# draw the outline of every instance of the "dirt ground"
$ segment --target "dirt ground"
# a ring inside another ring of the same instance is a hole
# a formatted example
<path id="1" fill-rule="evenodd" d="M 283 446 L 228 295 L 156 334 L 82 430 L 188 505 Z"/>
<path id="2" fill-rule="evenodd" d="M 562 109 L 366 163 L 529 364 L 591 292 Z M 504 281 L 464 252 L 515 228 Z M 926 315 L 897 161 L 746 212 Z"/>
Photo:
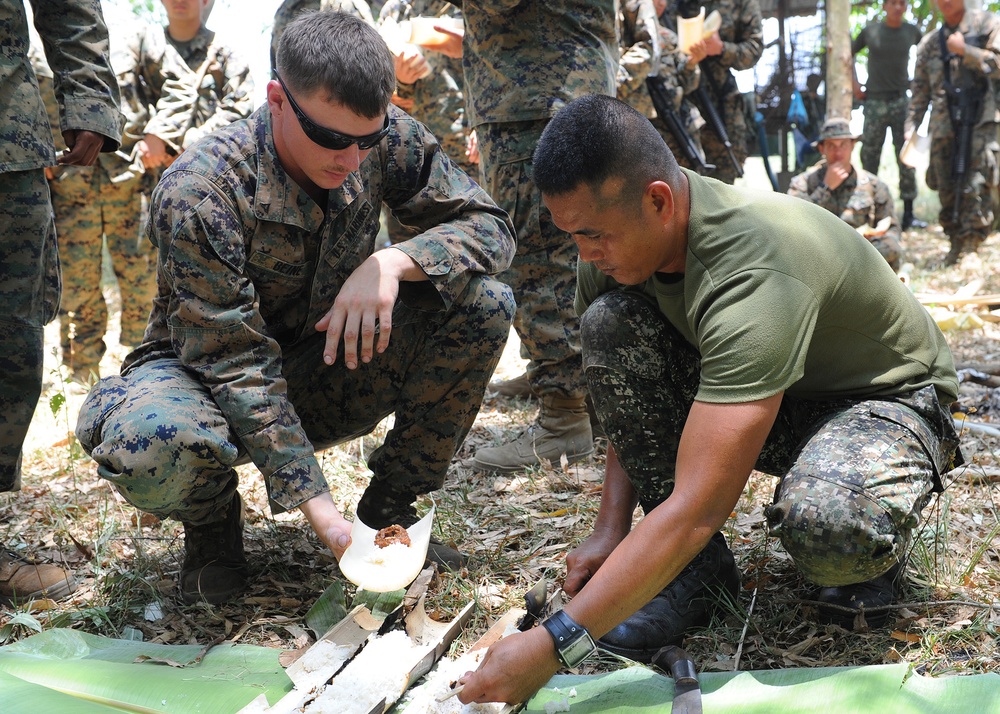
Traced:
<path id="1" fill-rule="evenodd" d="M 34 627 L 73 627 L 99 634 L 168 643 L 208 642 L 217 638 L 281 648 L 303 647 L 313 638 L 303 625 L 304 614 L 331 582 L 342 580 L 333 556 L 321 547 L 299 514 L 270 515 L 260 477 L 252 467 L 241 468 L 241 488 L 248 505 L 246 543 L 252 566 L 252 588 L 247 595 L 221 607 L 183 605 L 174 585 L 183 552 L 181 525 L 138 514 L 97 477 L 95 466 L 70 436 L 84 391 L 66 382 L 58 367 L 57 326 L 47 329 L 46 385 L 26 446 L 22 492 L 0 495 L 0 537 L 6 547 L 65 562 L 82 584 L 65 602 L 0 607 L 0 640 L 9 641 L 32 634 Z M 741 599 L 686 642 L 700 669 L 720 670 L 872 664 L 906 660 L 925 673 L 949 674 L 998 670 L 997 629 L 1000 624 L 1000 555 L 997 512 L 1000 482 L 996 435 L 963 429 L 961 446 L 970 464 L 947 475 L 947 489 L 927 507 L 909 564 L 905 601 L 883 629 L 850 631 L 817 622 L 810 601 L 813 588 L 798 575 L 778 543 L 765 532 L 763 513 L 774 487 L 773 478 L 756 473 L 725 529 L 744 575 Z M 478 446 L 511 437 L 535 416 L 535 403 L 488 399 L 452 468 L 445 488 L 434 495 L 437 507 L 435 534 L 472 556 L 468 570 L 436 578 L 427 601 L 438 617 L 449 618 L 471 599 L 477 603 L 476 614 L 454 646 L 460 652 L 508 609 L 522 605 L 524 592 L 543 577 L 554 594 L 562 576 L 566 552 L 587 536 L 600 498 L 603 448 L 590 460 L 571 468 L 551 467 L 505 476 L 472 473 L 463 463 Z M 1000 294 L 1000 238 L 994 236 L 980 252 L 947 269 L 938 265 L 947 247 L 938 228 L 907 233 L 907 277 L 916 293 Z M 374 434 L 323 453 L 322 462 L 337 504 L 350 515 L 367 481 L 365 459 L 385 432 L 384 424 Z M 946 332 L 959 366 L 993 367 L 1000 363 L 997 322 Z M 971 380 L 964 383 L 959 408 L 972 421 L 988 426 L 996 421 L 997 391 Z M 511 339 L 496 377 L 509 379 L 523 371 L 515 336 Z M 113 325 L 102 373 L 112 374 L 123 355 Z M 616 660 L 602 658 L 586 665 L 584 671 L 620 666 Z"/>

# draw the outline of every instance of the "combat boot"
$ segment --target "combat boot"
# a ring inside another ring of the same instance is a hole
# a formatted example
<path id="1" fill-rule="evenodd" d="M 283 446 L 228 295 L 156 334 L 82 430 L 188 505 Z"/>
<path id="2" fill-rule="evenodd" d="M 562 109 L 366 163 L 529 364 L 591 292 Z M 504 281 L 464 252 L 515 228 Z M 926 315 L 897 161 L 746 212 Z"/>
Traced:
<path id="1" fill-rule="evenodd" d="M 662 647 L 669 645 L 679 645 L 688 631 L 708 623 L 714 611 L 727 599 L 736 602 L 740 587 L 740 574 L 733 555 L 721 533 L 715 533 L 706 547 L 659 593 L 646 605 L 602 637 L 597 644 L 601 648 L 640 662 L 649 662 Z"/>
<path id="2" fill-rule="evenodd" d="M 559 397 L 547 395 L 542 398 L 540 414 L 536 422 L 530 426 L 513 441 L 505 445 L 480 449 L 472 462 L 473 468 L 480 471 L 513 472 L 541 465 L 543 461 L 559 464 L 564 454 L 570 464 L 580 461 L 592 454 L 594 450 L 592 427 L 584 398 Z"/>
<path id="3" fill-rule="evenodd" d="M 886 622 L 890 613 L 888 606 L 893 605 L 902 591 L 904 563 L 897 563 L 884 574 L 869 581 L 841 586 L 820 588 L 816 596 L 816 600 L 827 605 L 837 606 L 832 608 L 819 605 L 818 610 L 819 618 L 823 621 L 836 623 L 850 630 L 859 613 L 863 613 L 865 622 L 872 627 L 879 627 Z"/>
<path id="4" fill-rule="evenodd" d="M 239 493 L 235 493 L 223 520 L 201 525 L 184 523 L 185 541 L 185 557 L 180 576 L 180 589 L 183 600 L 188 603 L 205 602 L 211 604 L 218 604 L 231 599 L 245 590 L 248 582 L 249 565 L 244 552 L 242 534 L 244 523 L 243 504 Z"/>
<path id="5" fill-rule="evenodd" d="M 526 399 L 534 396 L 528 379 L 527 372 L 509 380 L 494 382 L 490 382 L 488 386 L 489 391 L 499 396 L 509 398 L 522 398 Z"/>
<path id="6" fill-rule="evenodd" d="M 0 547 L 0 601 L 9 602 L 24 602 L 43 598 L 60 599 L 69 595 L 76 589 L 77 583 L 70 572 L 54 564 L 35 564 L 15 553 Z"/>
<path id="7" fill-rule="evenodd" d="M 921 229 L 925 228 L 929 225 L 925 222 L 916 218 L 913 213 L 913 199 L 908 199 L 904 201 L 904 210 L 901 222 L 902 229 L 905 230 L 912 228 Z"/>
<path id="8" fill-rule="evenodd" d="M 966 248 L 964 239 L 960 237 L 951 237 L 951 248 L 943 260 L 943 265 L 947 266 L 956 265 L 964 252 L 966 252 Z"/>

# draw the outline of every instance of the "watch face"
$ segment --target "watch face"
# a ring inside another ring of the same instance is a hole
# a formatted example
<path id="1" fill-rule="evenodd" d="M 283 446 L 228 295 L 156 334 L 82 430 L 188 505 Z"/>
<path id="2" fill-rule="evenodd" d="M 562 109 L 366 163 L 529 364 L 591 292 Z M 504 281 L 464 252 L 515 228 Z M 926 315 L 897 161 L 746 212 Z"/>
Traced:
<path id="1" fill-rule="evenodd" d="M 596 645 L 589 634 L 585 631 L 581 636 L 559 651 L 561 658 L 566 666 L 571 668 L 575 667 L 586 659 L 591 654 L 596 650 Z"/>

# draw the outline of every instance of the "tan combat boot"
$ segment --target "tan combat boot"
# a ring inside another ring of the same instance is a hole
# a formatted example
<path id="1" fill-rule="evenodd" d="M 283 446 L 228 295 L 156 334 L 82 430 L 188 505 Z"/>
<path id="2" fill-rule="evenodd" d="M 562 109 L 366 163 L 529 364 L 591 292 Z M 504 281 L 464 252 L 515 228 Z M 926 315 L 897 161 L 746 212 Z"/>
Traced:
<path id="1" fill-rule="evenodd" d="M 505 445 L 479 449 L 472 463 L 474 468 L 481 471 L 512 472 L 540 465 L 544 460 L 558 464 L 564 454 L 570 464 L 580 461 L 594 452 L 592 429 L 584 398 L 555 397 L 547 395 L 542 398 L 541 410 L 537 421 L 526 429 L 517 439 Z"/>
<path id="2" fill-rule="evenodd" d="M 60 599 L 74 592 L 78 584 L 70 572 L 54 564 L 35 564 L 10 551 L 0 549 L 0 601 L 26 601 L 42 598 Z"/>

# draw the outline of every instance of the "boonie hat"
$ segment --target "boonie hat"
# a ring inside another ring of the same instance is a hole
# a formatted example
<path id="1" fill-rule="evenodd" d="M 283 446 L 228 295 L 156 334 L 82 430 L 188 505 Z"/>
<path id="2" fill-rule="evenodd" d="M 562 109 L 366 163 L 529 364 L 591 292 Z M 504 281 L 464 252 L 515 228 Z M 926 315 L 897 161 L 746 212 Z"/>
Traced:
<path id="1" fill-rule="evenodd" d="M 819 143 L 828 139 L 850 139 L 857 141 L 861 139 L 861 135 L 856 135 L 851 132 L 849 120 L 843 118 L 836 117 L 828 120 L 823 124 L 817 141 L 813 143 L 814 148 L 818 147 Z"/>

